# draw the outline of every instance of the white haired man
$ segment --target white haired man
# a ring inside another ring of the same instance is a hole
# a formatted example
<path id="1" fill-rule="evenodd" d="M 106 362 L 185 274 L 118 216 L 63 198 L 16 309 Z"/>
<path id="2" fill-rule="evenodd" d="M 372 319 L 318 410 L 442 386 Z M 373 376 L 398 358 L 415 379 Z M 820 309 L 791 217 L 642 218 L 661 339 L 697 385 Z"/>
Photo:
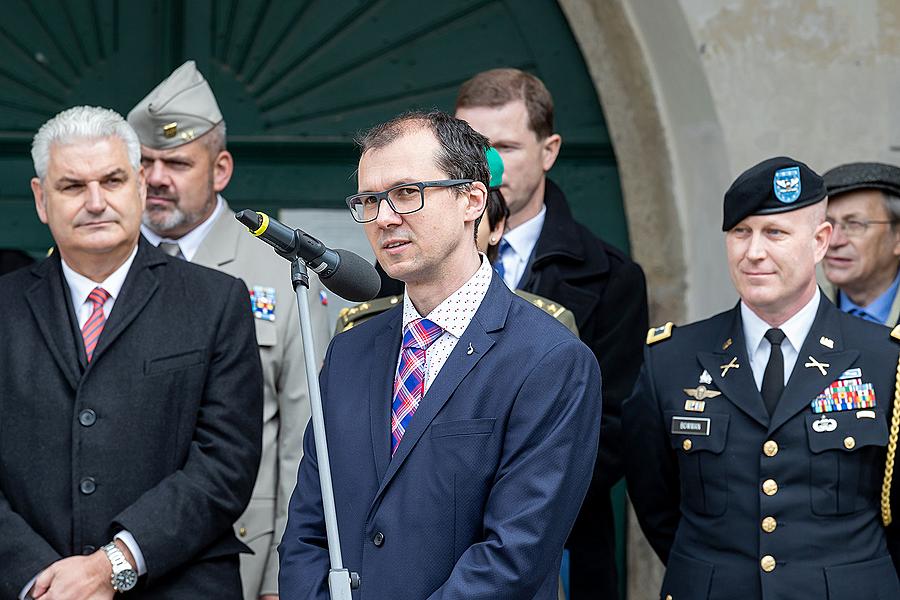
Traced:
<path id="1" fill-rule="evenodd" d="M 133 598 L 241 598 L 237 553 L 246 550 L 230 529 L 249 501 L 260 455 L 262 378 L 244 284 L 235 278 L 168 257 L 139 236 L 146 187 L 138 140 L 133 130 L 115 111 L 77 106 L 55 116 L 41 127 L 34 139 L 32 154 L 37 175 L 31 182 L 37 215 L 49 228 L 56 244 L 51 256 L 35 266 L 0 278 L 0 291 L 9 303 L 0 327 L 0 380 L 0 449 L 4 463 L 0 479 L 0 596 L 9 597 L 105 599 L 127 590 Z"/>

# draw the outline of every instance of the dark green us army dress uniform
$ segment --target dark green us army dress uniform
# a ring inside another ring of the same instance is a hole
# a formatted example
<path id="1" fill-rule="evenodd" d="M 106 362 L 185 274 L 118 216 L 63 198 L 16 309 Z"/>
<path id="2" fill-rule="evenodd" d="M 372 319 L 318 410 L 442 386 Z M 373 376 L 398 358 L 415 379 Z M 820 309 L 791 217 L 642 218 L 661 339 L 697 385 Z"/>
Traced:
<path id="1" fill-rule="evenodd" d="M 897 373 L 900 329 L 891 330 L 842 313 L 822 294 L 814 320 L 771 416 L 755 383 L 745 343 L 740 306 L 686 327 L 673 328 L 671 323 L 648 333 L 645 361 L 634 391 L 624 408 L 628 489 L 644 533 L 667 568 L 660 598 L 667 600 L 892 600 L 900 598 L 900 586 L 890 551 L 898 542 L 897 526 L 884 527 L 881 500 Z M 895 518 L 899 510 L 896 485 L 891 499 Z"/>

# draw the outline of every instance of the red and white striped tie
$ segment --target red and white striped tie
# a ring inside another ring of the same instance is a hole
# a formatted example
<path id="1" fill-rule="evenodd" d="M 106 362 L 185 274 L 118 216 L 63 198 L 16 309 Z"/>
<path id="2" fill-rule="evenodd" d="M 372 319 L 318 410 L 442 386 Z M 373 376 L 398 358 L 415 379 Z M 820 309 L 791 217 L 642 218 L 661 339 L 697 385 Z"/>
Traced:
<path id="1" fill-rule="evenodd" d="M 110 297 L 110 293 L 100 287 L 96 287 L 89 293 L 88 300 L 94 305 L 91 314 L 82 328 L 82 333 L 87 361 L 90 362 L 105 323 L 105 318 L 103 310 L 103 306 Z"/>

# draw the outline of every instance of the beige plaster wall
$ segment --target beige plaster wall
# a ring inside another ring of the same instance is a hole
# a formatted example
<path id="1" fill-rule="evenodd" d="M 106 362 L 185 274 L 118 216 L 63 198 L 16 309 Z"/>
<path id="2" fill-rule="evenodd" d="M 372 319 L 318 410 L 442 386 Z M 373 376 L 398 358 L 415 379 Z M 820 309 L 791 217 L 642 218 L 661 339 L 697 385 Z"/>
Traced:
<path id="1" fill-rule="evenodd" d="M 890 146 L 900 146 L 900 2 L 895 0 L 679 0 L 713 97 L 726 144 L 730 169 L 733 175 L 759 160 L 781 152 L 793 155 L 821 171 L 843 162 L 862 160 L 900 161 L 900 156 Z M 646 0 L 632 0 L 636 4 L 647 4 Z"/>

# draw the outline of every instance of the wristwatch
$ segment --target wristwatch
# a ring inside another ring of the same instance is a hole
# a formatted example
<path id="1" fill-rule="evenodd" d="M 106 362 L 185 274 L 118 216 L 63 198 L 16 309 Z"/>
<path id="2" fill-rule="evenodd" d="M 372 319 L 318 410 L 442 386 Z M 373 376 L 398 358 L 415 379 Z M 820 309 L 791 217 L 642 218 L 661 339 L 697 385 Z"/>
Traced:
<path id="1" fill-rule="evenodd" d="M 135 587 L 138 578 L 138 574 L 115 543 L 111 542 L 101 548 L 106 554 L 112 566 L 111 585 L 116 592 L 125 592 L 130 590 Z"/>

